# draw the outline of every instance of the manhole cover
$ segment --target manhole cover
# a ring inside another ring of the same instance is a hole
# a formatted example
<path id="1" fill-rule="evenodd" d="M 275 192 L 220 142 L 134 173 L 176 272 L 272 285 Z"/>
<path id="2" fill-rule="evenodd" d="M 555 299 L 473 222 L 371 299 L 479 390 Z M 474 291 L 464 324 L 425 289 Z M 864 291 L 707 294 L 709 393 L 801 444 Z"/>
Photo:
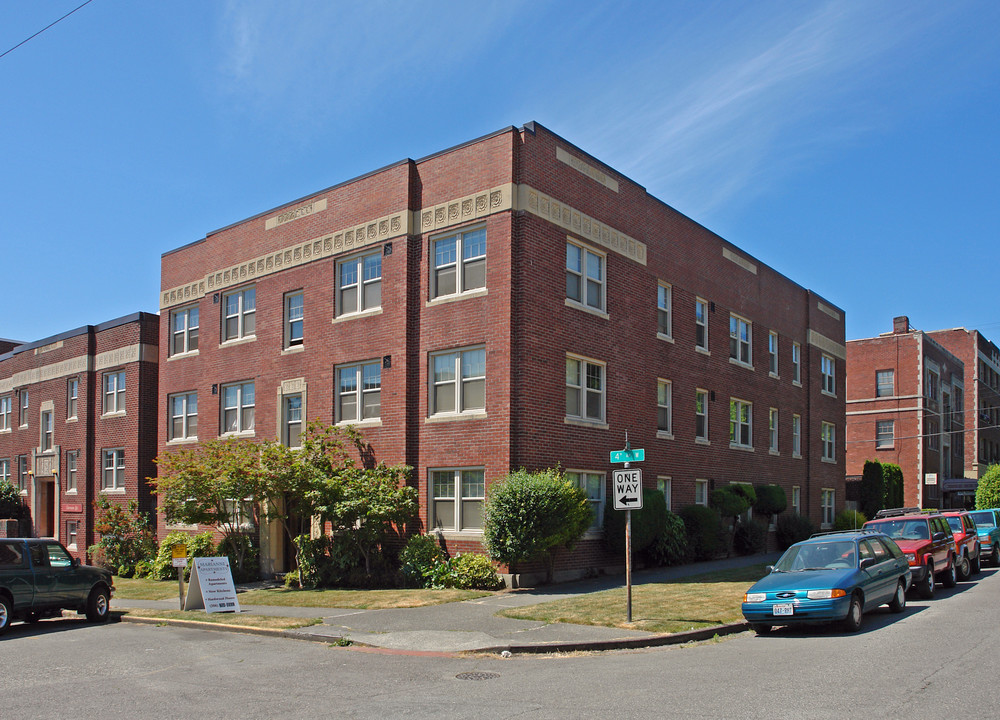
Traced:
<path id="1" fill-rule="evenodd" d="M 460 680 L 470 680 L 477 681 L 495 679 L 500 677 L 499 673 L 487 672 L 465 672 L 457 675 L 456 678 Z"/>

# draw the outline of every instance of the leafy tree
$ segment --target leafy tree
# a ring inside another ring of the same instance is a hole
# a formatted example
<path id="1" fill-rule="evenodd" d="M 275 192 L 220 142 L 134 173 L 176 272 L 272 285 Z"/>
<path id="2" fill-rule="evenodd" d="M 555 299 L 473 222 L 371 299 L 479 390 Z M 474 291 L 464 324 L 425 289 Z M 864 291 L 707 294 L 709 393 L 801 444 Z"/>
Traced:
<path id="1" fill-rule="evenodd" d="M 728 545 L 728 552 L 731 553 L 735 536 L 736 529 L 739 522 L 739 517 L 752 507 L 756 500 L 756 494 L 752 486 L 736 483 L 719 487 L 711 493 L 708 505 L 718 511 L 719 515 L 725 518 L 731 518 L 730 535 Z"/>
<path id="2" fill-rule="evenodd" d="M 993 464 L 988 467 L 986 471 L 979 479 L 976 492 L 976 509 L 988 509 L 1000 507 L 1000 464 Z"/>
<path id="3" fill-rule="evenodd" d="M 885 489 L 886 507 L 892 508 L 904 506 L 904 481 L 902 471 L 899 465 L 891 463 L 882 463 L 882 473 Z"/>
<path id="4" fill-rule="evenodd" d="M 0 519 L 15 519 L 19 520 L 28 516 L 28 509 L 24 503 L 19 490 L 9 482 L 0 482 Z"/>
<path id="5" fill-rule="evenodd" d="M 484 545 L 492 558 L 507 565 L 513 573 L 519 563 L 539 559 L 545 562 L 547 577 L 551 582 L 553 571 L 553 555 L 557 548 L 570 548 L 591 525 L 593 514 L 586 492 L 567 481 L 560 469 L 546 469 L 531 473 L 523 468 L 509 474 L 491 486 L 486 499 L 484 511 Z"/>
<path id="6" fill-rule="evenodd" d="M 787 506 L 787 496 L 784 489 L 780 486 L 771 484 L 763 484 L 755 486 L 756 500 L 753 505 L 753 510 L 764 518 L 769 519 L 774 515 L 780 514 L 786 510 Z"/>
<path id="7" fill-rule="evenodd" d="M 864 465 L 859 492 L 859 510 L 867 517 L 874 517 L 878 511 L 886 508 L 888 500 L 883 473 L 883 466 L 878 460 L 867 460 Z"/>
<path id="8" fill-rule="evenodd" d="M 137 564 L 150 559 L 156 555 L 157 549 L 155 534 L 150 527 L 150 518 L 138 511 L 138 503 L 134 500 L 129 500 L 123 505 L 109 500 L 102 496 L 95 503 L 97 514 L 94 530 L 101 536 L 99 541 L 87 551 L 101 559 L 100 563 L 122 577 L 132 577 L 135 573 Z"/>

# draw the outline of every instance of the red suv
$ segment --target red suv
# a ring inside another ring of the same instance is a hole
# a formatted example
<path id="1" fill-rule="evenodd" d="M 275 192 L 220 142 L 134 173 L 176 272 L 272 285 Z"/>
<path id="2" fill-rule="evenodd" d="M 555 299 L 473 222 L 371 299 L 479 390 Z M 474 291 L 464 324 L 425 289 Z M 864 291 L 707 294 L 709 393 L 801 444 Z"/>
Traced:
<path id="1" fill-rule="evenodd" d="M 864 528 L 878 530 L 893 539 L 904 553 L 912 571 L 913 583 L 922 599 L 933 598 L 935 579 L 947 587 L 955 587 L 957 580 L 956 570 L 958 554 L 954 536 L 946 519 L 937 511 L 926 511 L 919 508 L 897 508 L 878 511 L 874 519 L 864 524 Z"/>
<path id="2" fill-rule="evenodd" d="M 981 569 L 980 546 L 976 523 L 967 511 L 946 511 L 942 513 L 951 528 L 959 555 L 956 569 L 959 580 L 963 581 L 967 580 L 974 574 L 979 574 Z"/>

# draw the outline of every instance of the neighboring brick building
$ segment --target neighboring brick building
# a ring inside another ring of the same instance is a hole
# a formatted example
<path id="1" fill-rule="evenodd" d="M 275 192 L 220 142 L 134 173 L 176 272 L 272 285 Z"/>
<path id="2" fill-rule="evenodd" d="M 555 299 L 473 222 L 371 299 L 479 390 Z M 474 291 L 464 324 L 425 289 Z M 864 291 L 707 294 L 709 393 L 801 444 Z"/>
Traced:
<path id="1" fill-rule="evenodd" d="M 979 479 L 990 464 L 1000 463 L 1000 349 L 978 331 L 959 328 L 931 332 L 927 334 L 964 362 L 966 384 L 964 409 L 961 405 L 954 408 L 957 413 L 964 410 L 963 423 L 965 431 L 964 456 L 964 480 L 955 480 L 955 489 L 971 499 Z"/>
<path id="2" fill-rule="evenodd" d="M 480 550 L 482 505 L 486 488 L 513 468 L 559 466 L 589 492 L 599 520 L 609 508 L 610 452 L 630 443 L 645 449 L 644 484 L 663 489 L 673 509 L 706 501 L 712 488 L 730 482 L 779 483 L 796 509 L 828 524 L 844 500 L 844 313 L 648 194 L 643 188 L 538 124 L 506 129 L 417 161 L 405 160 L 226 227 L 162 256 L 160 417 L 166 421 L 160 452 L 226 434 L 280 438 L 293 445 L 306 419 L 356 424 L 381 461 L 410 464 L 420 497 L 420 528 L 440 531 L 450 550 Z M 558 564 L 566 573 L 622 561 L 604 554 L 596 529 Z M 264 535 L 269 570 L 283 568 L 278 538 Z"/>
<path id="3" fill-rule="evenodd" d="M 101 495 L 117 500 L 136 499 L 143 511 L 151 512 L 156 506 L 145 478 L 155 474 L 154 459 L 157 445 L 158 315 L 138 313 L 94 326 L 87 326 L 17 347 L 0 356 L 0 478 L 18 486 L 31 511 L 32 535 L 60 539 L 76 557 L 85 558 L 87 547 L 98 539 L 94 535 L 94 501 Z"/>
<path id="4" fill-rule="evenodd" d="M 847 474 L 861 476 L 865 461 L 871 459 L 898 464 L 904 476 L 904 501 L 907 506 L 952 508 L 965 507 L 968 489 L 957 480 L 964 478 L 965 438 L 965 368 L 962 360 L 951 352 L 933 334 L 913 329 L 906 316 L 894 318 L 892 332 L 877 337 L 848 341 L 847 349 Z"/>

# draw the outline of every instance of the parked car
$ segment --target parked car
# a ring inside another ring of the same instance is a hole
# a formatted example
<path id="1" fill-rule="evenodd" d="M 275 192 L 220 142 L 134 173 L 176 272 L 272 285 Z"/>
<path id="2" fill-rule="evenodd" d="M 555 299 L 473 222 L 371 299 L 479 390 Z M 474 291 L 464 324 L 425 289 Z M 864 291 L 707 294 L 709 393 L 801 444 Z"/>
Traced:
<path id="1" fill-rule="evenodd" d="M 967 580 L 974 574 L 979 574 L 981 570 L 980 545 L 976 524 L 968 511 L 946 511 L 942 513 L 951 528 L 958 552 L 958 562 L 956 567 L 957 579 L 963 581 Z"/>
<path id="2" fill-rule="evenodd" d="M 847 631 L 856 631 L 861 626 L 863 613 L 887 603 L 893 612 L 903 612 L 906 604 L 906 594 L 911 582 L 911 570 L 902 550 L 886 535 L 878 531 L 858 530 L 819 534 L 789 547 L 765 577 L 758 581 L 745 593 L 742 605 L 743 616 L 757 633 L 766 633 L 775 625 L 841 622 Z"/>
<path id="3" fill-rule="evenodd" d="M 984 509 L 969 512 L 976 524 L 979 540 L 984 556 L 994 567 L 1000 566 L 1000 509 Z"/>
<path id="4" fill-rule="evenodd" d="M 907 558 L 913 575 L 913 585 L 923 599 L 933 598 L 936 580 L 946 587 L 954 587 L 957 581 L 956 562 L 958 552 L 950 526 L 941 514 L 934 511 L 926 511 L 916 507 L 881 510 L 876 514 L 876 518 L 865 523 L 864 528 L 884 532 L 896 542 Z"/>
<path id="5" fill-rule="evenodd" d="M 0 539 L 0 635 L 5 632 L 13 620 L 33 622 L 45 617 L 57 616 L 65 609 L 84 613 L 91 622 L 104 622 L 109 618 L 110 600 L 114 591 L 112 576 L 108 570 L 80 564 L 58 541 L 48 539 Z"/>

